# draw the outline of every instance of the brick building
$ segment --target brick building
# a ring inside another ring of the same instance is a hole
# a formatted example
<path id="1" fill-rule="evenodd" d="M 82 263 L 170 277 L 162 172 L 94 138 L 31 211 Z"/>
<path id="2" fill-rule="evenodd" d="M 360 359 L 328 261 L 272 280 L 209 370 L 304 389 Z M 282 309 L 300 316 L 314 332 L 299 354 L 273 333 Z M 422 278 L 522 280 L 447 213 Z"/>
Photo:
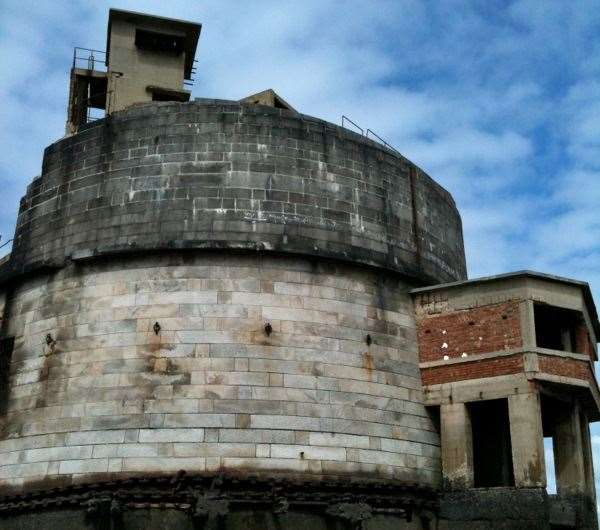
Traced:
<path id="1" fill-rule="evenodd" d="M 583 282 L 527 271 L 414 289 L 420 364 L 425 403 L 438 419 L 444 486 L 449 492 L 474 490 L 476 496 L 484 488 L 494 496 L 493 488 L 505 488 L 532 493 L 547 485 L 543 438 L 552 439 L 558 495 L 549 496 L 549 515 L 554 527 L 593 527 L 595 490 L 591 446 L 588 423 L 598 420 L 599 393 L 593 365 L 597 358 L 598 318 L 588 285 Z M 448 493 L 445 504 L 455 504 L 454 493 Z M 584 521 L 587 510 L 591 521 Z"/>
<path id="2" fill-rule="evenodd" d="M 45 149 L 41 176 L 34 178 L 21 202 L 12 252 L 0 262 L 0 527 L 10 529 L 274 528 L 365 529 L 596 528 L 594 483 L 588 424 L 598 419 L 598 390 L 594 372 L 599 321 L 587 283 L 530 272 L 467 280 L 460 215 L 450 194 L 396 150 L 348 129 L 299 113 L 271 89 L 236 101 L 189 98 L 200 24 L 111 9 L 106 52 L 76 49 L 71 76 L 66 136 Z M 544 438 L 553 440 L 558 494 L 547 494 Z"/>

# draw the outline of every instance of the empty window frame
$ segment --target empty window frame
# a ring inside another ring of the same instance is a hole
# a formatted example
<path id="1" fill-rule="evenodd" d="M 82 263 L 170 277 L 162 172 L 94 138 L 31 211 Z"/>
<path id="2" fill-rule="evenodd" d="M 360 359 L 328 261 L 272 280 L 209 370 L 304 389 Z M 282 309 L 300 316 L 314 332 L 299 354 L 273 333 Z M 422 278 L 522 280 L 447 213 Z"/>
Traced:
<path id="1" fill-rule="evenodd" d="M 535 329 L 536 337 L 536 343 L 538 347 L 571 352 L 578 352 L 582 353 L 582 346 L 579 342 L 578 337 L 578 329 L 585 326 L 582 313 L 578 311 L 567 309 L 546 304 L 534 303 L 534 310 Z"/>
<path id="2" fill-rule="evenodd" d="M 472 403 L 468 404 L 472 428 L 473 451 L 474 487 L 507 487 L 514 486 L 514 480 L 508 406 L 507 399 L 499 399 Z"/>
<path id="3" fill-rule="evenodd" d="M 137 28 L 135 36 L 135 45 L 140 49 L 163 53 L 169 53 L 175 55 L 183 54 L 185 43 L 185 37 Z"/>

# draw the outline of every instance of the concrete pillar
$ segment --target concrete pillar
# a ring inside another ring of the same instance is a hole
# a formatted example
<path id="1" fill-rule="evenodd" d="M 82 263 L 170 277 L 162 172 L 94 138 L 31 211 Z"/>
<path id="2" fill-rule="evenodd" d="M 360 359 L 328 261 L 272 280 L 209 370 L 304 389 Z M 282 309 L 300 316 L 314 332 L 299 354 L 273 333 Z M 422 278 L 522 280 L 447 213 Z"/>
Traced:
<path id="1" fill-rule="evenodd" d="M 576 494 L 584 492 L 586 488 L 585 483 L 584 447 L 582 441 L 582 433 L 580 421 L 579 405 L 575 404 L 565 404 L 555 411 L 554 453 L 556 472 L 557 490 L 559 494 Z"/>
<path id="2" fill-rule="evenodd" d="M 523 394 L 515 394 L 508 397 L 510 430 L 514 478 L 516 487 L 546 487 L 546 479 L 541 408 L 539 393 L 534 392 Z"/>
<path id="3" fill-rule="evenodd" d="M 594 475 L 592 450 L 588 419 L 586 412 L 580 409 L 580 420 L 583 454 L 583 460 L 586 483 L 586 492 L 592 499 L 596 498 Z"/>
<path id="4" fill-rule="evenodd" d="M 461 489 L 473 487 L 474 476 L 473 465 L 472 428 L 468 409 L 464 403 L 457 403 L 453 404 L 442 404 L 440 412 L 441 436 L 442 468 L 445 487 L 453 489 Z"/>
<path id="5" fill-rule="evenodd" d="M 525 300 L 520 302 L 519 306 L 519 310 L 521 330 L 521 334 L 523 343 L 523 347 L 525 350 L 536 347 L 536 333 L 535 329 L 534 306 L 532 300 Z"/>
<path id="6" fill-rule="evenodd" d="M 561 343 L 562 341 L 564 351 L 571 352 L 575 352 L 574 347 L 571 335 L 571 331 L 569 327 L 561 329 Z"/>

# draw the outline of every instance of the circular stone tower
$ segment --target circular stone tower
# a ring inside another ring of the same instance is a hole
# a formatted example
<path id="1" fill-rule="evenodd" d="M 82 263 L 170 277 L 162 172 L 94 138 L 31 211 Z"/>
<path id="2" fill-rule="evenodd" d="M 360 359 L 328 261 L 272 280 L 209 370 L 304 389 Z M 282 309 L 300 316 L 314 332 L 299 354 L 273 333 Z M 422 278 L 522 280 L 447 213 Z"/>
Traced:
<path id="1" fill-rule="evenodd" d="M 460 217 L 449 194 L 395 150 L 341 127 L 296 112 L 271 90 L 237 101 L 199 99 L 191 103 L 182 79 L 190 79 L 201 25 L 111 9 L 109 17 L 105 71 L 95 69 L 98 53 L 92 50 L 81 68 L 74 52 L 66 137 L 45 149 L 41 176 L 33 181 L 22 198 L 12 252 L 0 265 L 0 525 L 2 529 L 124 530 L 193 529 L 252 530 L 301 529 L 424 530 L 436 527 L 440 478 L 440 444 L 435 423 L 424 407 L 411 288 L 466 278 Z M 107 117 L 88 123 L 89 106 L 104 109 Z"/>
<path id="2" fill-rule="evenodd" d="M 88 125 L 45 149 L 42 175 L 33 181 L 22 200 L 12 254 L 2 269 L 4 355 L 11 351 L 0 433 L 0 515 L 6 528 L 58 528 L 277 528 L 426 528 L 435 517 L 435 492 L 440 480 L 439 438 L 423 404 L 410 288 L 466 278 L 460 218 L 450 195 L 409 161 L 383 146 L 343 128 L 290 110 L 218 100 L 197 100 L 191 103 L 150 103 L 129 108 Z"/>

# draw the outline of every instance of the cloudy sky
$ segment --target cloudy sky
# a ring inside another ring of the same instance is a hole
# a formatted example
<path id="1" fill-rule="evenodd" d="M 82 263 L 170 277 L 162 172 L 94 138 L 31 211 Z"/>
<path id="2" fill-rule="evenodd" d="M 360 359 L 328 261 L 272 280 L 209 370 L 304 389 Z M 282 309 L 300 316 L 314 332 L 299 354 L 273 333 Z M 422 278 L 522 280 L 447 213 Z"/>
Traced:
<path id="1" fill-rule="evenodd" d="M 3 0 L 0 9 L 0 229 L 4 241 L 12 236 L 18 203 L 27 183 L 40 172 L 42 148 L 62 136 L 64 128 L 69 69 L 74 45 L 104 50 L 108 8 L 112 6 L 201 22 L 203 26 L 197 57 L 199 61 L 194 96 L 237 99 L 266 88 L 274 88 L 298 110 L 339 123 L 342 114 L 374 130 L 453 193 L 462 214 L 470 277 L 528 268 L 589 281 L 600 302 L 600 10 L 597 0 L 461 0 L 301 0 L 256 0 L 252 2 L 217 0 L 103 1 Z M 595 429 L 595 449 L 600 448 L 600 429 Z"/>

